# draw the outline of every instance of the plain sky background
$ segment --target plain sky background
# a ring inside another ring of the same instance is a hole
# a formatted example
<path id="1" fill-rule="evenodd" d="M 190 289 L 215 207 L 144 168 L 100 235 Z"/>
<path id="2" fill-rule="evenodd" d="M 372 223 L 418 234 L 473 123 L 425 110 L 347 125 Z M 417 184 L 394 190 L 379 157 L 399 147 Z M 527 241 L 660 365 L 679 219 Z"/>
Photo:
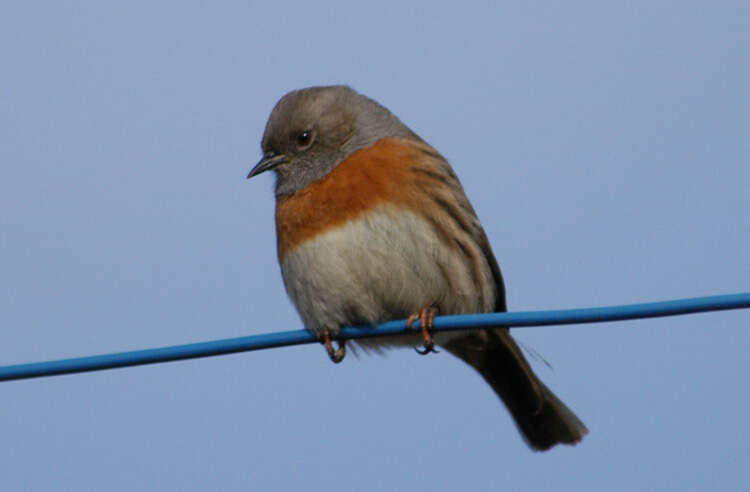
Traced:
<path id="1" fill-rule="evenodd" d="M 259 142 L 269 111 L 284 92 L 306 86 L 344 82 L 383 103 L 452 162 L 483 223 L 505 275 L 511 310 L 586 307 L 750 291 L 750 134 L 750 4 L 746 2 L 398 2 L 108 2 L 5 2 L 0 10 L 0 356 L 1 365 L 154 347 L 300 328 L 300 321 L 284 292 L 276 262 L 271 174 L 247 182 L 244 177 L 260 156 Z M 332 364 L 316 345 L 93 373 L 0 384 L 0 487 L 4 491 L 93 490 L 566 490 L 746 490 L 750 449 L 749 310 L 607 324 L 518 329 L 513 334 L 554 366 L 535 363 L 536 371 L 587 424 L 591 432 L 581 445 L 539 454 L 528 450 L 496 397 L 475 373 L 445 353 L 422 358 L 409 349 Z"/>

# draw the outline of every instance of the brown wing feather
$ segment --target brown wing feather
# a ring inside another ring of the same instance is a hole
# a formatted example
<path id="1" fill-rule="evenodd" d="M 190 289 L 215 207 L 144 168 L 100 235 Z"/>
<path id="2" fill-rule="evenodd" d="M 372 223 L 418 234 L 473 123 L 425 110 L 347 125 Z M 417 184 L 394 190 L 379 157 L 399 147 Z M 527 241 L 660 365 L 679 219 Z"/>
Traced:
<path id="1" fill-rule="evenodd" d="M 507 407 L 526 442 L 535 450 L 546 450 L 558 443 L 575 444 L 588 432 L 584 425 L 536 376 L 523 355 L 522 351 L 510 335 L 507 326 L 493 329 L 468 332 L 452 339 L 444 346 L 447 350 L 476 369 L 495 391 Z M 496 291 L 495 312 L 506 312 L 505 286 L 501 272 L 486 235 L 457 177 L 448 163 L 440 154 L 427 144 L 420 141 L 410 141 L 412 145 L 420 151 L 426 158 L 416 160 L 411 171 L 423 176 L 433 186 L 440 189 L 438 203 L 462 231 L 468 234 L 473 242 L 478 247 L 491 271 Z M 447 190 L 451 193 L 449 198 L 444 197 Z"/>
<path id="2" fill-rule="evenodd" d="M 502 312 L 507 311 L 504 281 L 499 265 L 492 251 L 490 244 L 474 209 L 469 201 L 457 176 L 445 158 L 429 145 L 421 141 L 409 140 L 410 144 L 427 158 L 418 161 L 421 165 L 414 165 L 410 170 L 428 177 L 442 184 L 444 189 L 450 191 L 452 201 L 458 209 L 454 214 L 454 220 L 461 223 L 462 227 L 472 238 L 474 242 L 480 249 L 491 270 L 496 290 L 495 312 Z"/>

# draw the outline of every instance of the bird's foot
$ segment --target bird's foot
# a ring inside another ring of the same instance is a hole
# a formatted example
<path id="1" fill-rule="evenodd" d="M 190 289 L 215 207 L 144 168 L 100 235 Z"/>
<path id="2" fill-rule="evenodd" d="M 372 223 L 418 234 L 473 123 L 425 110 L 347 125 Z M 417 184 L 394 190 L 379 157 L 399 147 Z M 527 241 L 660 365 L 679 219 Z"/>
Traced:
<path id="1" fill-rule="evenodd" d="M 414 348 L 421 355 L 425 355 L 431 352 L 438 353 L 438 352 L 435 348 L 435 344 L 431 334 L 431 332 L 434 326 L 434 318 L 438 311 L 437 308 L 430 306 L 410 315 L 407 319 L 407 325 L 408 329 L 412 329 L 415 322 L 419 320 L 421 333 L 423 338 L 423 348 Z"/>
<path id="2" fill-rule="evenodd" d="M 338 348 L 334 349 L 333 345 L 333 341 L 329 331 L 327 330 L 318 333 L 318 338 L 323 343 L 330 358 L 334 363 L 340 363 L 344 359 L 346 352 L 346 341 L 337 340 Z"/>

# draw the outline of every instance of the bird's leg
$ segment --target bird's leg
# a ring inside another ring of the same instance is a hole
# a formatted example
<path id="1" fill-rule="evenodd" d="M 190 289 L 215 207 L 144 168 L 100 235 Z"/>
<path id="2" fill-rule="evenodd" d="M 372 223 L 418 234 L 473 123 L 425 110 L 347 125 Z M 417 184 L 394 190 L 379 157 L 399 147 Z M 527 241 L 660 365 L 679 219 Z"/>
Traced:
<path id="1" fill-rule="evenodd" d="M 332 339 L 329 331 L 327 329 L 323 331 L 318 333 L 318 340 L 322 339 L 322 342 L 325 346 L 327 352 L 331 360 L 335 363 L 340 363 L 344 359 L 346 352 L 346 341 L 337 341 L 338 345 L 338 349 L 334 349 Z"/>
<path id="2" fill-rule="evenodd" d="M 409 329 L 413 329 L 413 325 L 416 320 L 419 319 L 420 325 L 420 329 L 423 339 L 424 347 L 423 349 L 415 348 L 416 352 L 422 355 L 425 355 L 431 352 L 438 353 L 438 352 L 435 348 L 435 344 L 432 338 L 431 331 L 434 325 L 434 318 L 438 311 L 438 309 L 432 306 L 423 309 L 416 313 L 411 314 L 407 319 L 407 326 Z"/>

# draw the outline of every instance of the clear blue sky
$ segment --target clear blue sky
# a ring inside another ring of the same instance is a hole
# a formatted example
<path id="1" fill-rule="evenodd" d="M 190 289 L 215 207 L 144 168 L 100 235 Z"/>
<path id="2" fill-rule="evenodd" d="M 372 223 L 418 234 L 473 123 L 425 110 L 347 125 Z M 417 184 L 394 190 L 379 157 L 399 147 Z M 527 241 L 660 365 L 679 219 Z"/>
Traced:
<path id="1" fill-rule="evenodd" d="M 504 4 L 460 2 L 362 6 L 352 2 L 91 2 L 13 2 L 0 10 L 0 365 L 85 355 L 300 328 L 300 323 L 284 292 L 276 262 L 271 175 L 247 182 L 243 177 L 260 156 L 259 141 L 269 110 L 285 91 L 310 85 L 346 83 L 384 104 L 452 161 L 483 223 L 503 269 L 512 310 L 593 306 L 750 291 L 750 124 L 750 7 L 747 2 L 560 2 Z M 534 364 L 539 374 L 585 421 L 591 433 L 581 445 L 536 455 L 527 449 L 493 392 L 468 368 L 445 353 L 422 358 L 409 349 L 332 364 L 317 345 L 128 369 L 0 384 L 0 473 L 3 491 L 94 490 L 659 490 L 745 490 L 750 457 L 749 390 L 750 311 L 735 311 L 636 322 L 514 330 L 516 337 L 553 365 Z"/>

